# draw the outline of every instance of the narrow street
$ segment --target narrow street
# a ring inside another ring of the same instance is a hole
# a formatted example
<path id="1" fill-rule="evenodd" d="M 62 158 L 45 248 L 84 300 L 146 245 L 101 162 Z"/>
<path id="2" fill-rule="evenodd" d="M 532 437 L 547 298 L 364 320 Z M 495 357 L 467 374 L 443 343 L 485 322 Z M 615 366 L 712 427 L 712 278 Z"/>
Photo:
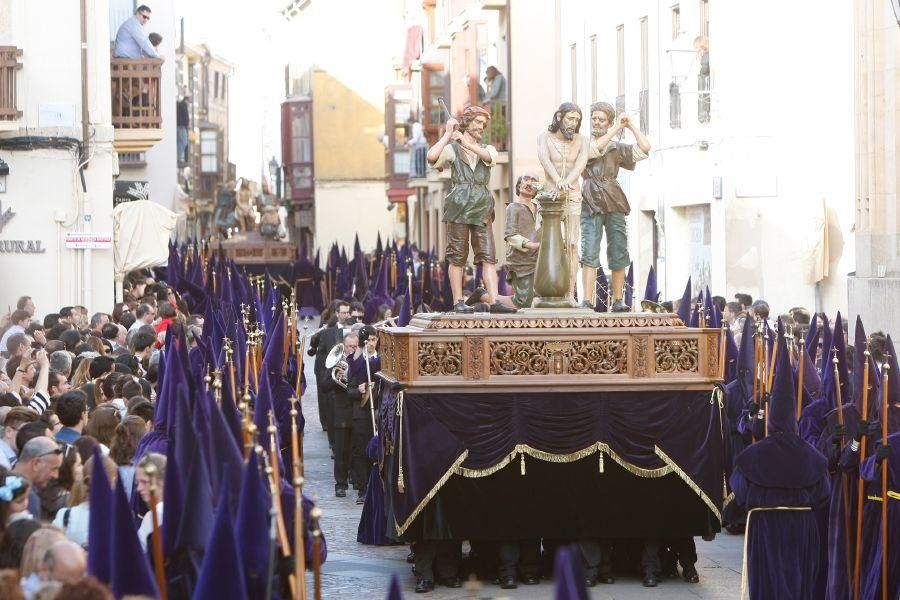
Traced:
<path id="1" fill-rule="evenodd" d="M 304 492 L 317 501 L 323 513 L 321 527 L 328 543 L 328 555 L 322 575 L 323 599 L 374 599 L 386 597 L 391 575 L 397 573 L 404 596 L 413 597 L 415 580 L 406 561 L 409 548 L 405 545 L 389 547 L 364 546 L 356 541 L 358 524 L 362 506 L 355 503 L 355 492 L 339 499 L 334 496 L 333 464 L 326 437 L 319 420 L 315 381 L 312 375 L 314 358 L 307 357 L 305 367 L 309 384 L 302 401 L 306 425 L 304 444 L 306 483 Z M 743 537 L 722 533 L 713 542 L 698 542 L 700 584 L 688 584 L 680 580 L 664 581 L 655 589 L 642 588 L 640 580 L 633 578 L 619 578 L 614 586 L 597 586 L 590 590 L 593 600 L 663 598 L 670 600 L 701 598 L 721 600 L 739 598 Z M 438 586 L 432 593 L 419 597 L 437 600 L 487 599 L 513 598 L 520 599 L 545 599 L 553 597 L 553 581 L 546 581 L 537 586 L 521 586 L 515 590 L 503 590 L 489 582 L 468 582 L 462 589 L 449 589 Z"/>

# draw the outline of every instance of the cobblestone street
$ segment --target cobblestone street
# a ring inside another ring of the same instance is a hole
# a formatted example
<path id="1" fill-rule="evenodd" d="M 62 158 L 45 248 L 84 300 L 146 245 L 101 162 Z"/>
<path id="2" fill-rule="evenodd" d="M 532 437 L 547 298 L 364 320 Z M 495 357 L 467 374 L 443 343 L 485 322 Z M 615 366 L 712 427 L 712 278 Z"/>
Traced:
<path id="1" fill-rule="evenodd" d="M 304 442 L 306 483 L 305 493 L 316 499 L 323 512 L 321 527 L 328 542 L 328 558 L 323 567 L 323 599 L 375 599 L 385 597 L 392 574 L 397 573 L 403 594 L 411 598 L 414 594 L 414 578 L 406 561 L 407 545 L 388 547 L 365 546 L 357 542 L 357 528 L 362 506 L 355 503 L 355 493 L 348 493 L 347 498 L 335 498 L 331 457 L 326 435 L 322 430 L 318 415 L 315 382 L 312 375 L 313 359 L 307 357 L 306 371 L 310 384 L 303 399 L 303 413 L 306 418 L 306 436 Z M 655 589 L 643 588 L 639 579 L 619 578 L 614 586 L 599 586 L 590 590 L 592 599 L 722 599 L 739 598 L 743 537 L 722 533 L 712 542 L 697 541 L 699 559 L 697 567 L 701 580 L 699 584 L 687 584 L 680 580 L 664 581 Z M 521 586 L 515 590 L 503 590 L 487 581 L 469 583 L 461 589 L 436 588 L 434 592 L 420 597 L 439 600 L 506 598 L 525 599 L 545 599 L 553 597 L 553 584 L 551 580 L 532 587 Z"/>

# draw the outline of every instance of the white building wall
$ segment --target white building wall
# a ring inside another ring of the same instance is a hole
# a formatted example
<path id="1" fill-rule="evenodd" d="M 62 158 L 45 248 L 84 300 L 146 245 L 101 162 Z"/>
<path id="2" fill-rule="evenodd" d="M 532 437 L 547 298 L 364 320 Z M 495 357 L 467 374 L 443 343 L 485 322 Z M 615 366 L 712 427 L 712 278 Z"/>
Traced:
<path id="1" fill-rule="evenodd" d="M 378 234 L 380 233 L 384 244 L 391 238 L 401 237 L 402 224 L 395 224 L 395 212 L 385 210 L 387 203 L 383 181 L 317 181 L 315 189 L 316 206 L 315 219 L 316 245 L 324 255 L 334 242 L 352 254 L 354 239 L 357 234 L 363 251 L 370 251 L 375 248 Z"/>
<path id="2" fill-rule="evenodd" d="M 591 101 L 590 36 L 597 35 L 599 100 L 614 103 L 617 91 L 616 26 L 625 25 L 626 110 L 637 123 L 640 85 L 640 18 L 648 17 L 648 44 L 651 158 L 619 178 L 632 204 L 629 246 L 638 271 L 636 286 L 642 290 L 651 258 L 651 211 L 662 221 L 658 267 L 663 298 L 679 298 L 689 274 L 705 273 L 712 291 L 730 298 L 739 291 L 767 299 L 777 313 L 796 305 L 846 310 L 846 273 L 852 269 L 853 251 L 851 239 L 853 182 L 852 91 L 852 6 L 834 2 L 826 12 L 813 0 L 784 3 L 766 0 L 747 5 L 710 1 L 710 51 L 713 89 L 711 123 L 697 123 L 697 62 L 691 48 L 700 27 L 699 0 L 680 1 L 681 33 L 672 40 L 671 4 L 641 0 L 625 3 L 602 0 L 561 0 L 561 93 L 563 101 L 571 97 L 571 45 L 576 43 L 577 101 L 586 113 Z M 812 219 L 821 218 L 826 206 L 830 225 L 830 275 L 819 285 L 821 305 L 816 302 L 816 286 L 809 281 L 809 253 L 814 239 Z M 669 128 L 669 84 L 674 77 L 681 82 L 681 129 Z M 709 211 L 708 248 L 699 250 L 691 235 L 703 232 L 701 216 Z M 713 198 L 713 178 L 722 178 L 722 199 Z M 814 28 L 806 26 L 811 13 L 822 19 Z M 708 256 L 708 267 L 698 265 L 698 253 Z M 586 115 L 582 132 L 590 134 Z"/>
<path id="3" fill-rule="evenodd" d="M 83 194 L 74 154 L 65 150 L 13 150 L 0 146 L 0 157 L 10 165 L 6 194 L 0 194 L 4 211 L 11 208 L 15 215 L 3 228 L 0 239 L 41 240 L 44 253 L 0 254 L 0 270 L 5 278 L 0 290 L 0 306 L 13 305 L 20 294 L 33 296 L 40 312 L 48 312 L 68 304 L 83 304 L 91 308 L 111 308 L 113 301 L 113 250 L 65 250 L 64 235 L 67 231 L 111 232 L 113 159 L 109 77 L 108 0 L 88 0 L 88 67 L 89 119 L 91 123 L 90 164 L 83 174 L 88 195 Z M 45 4 L 28 0 L 1 0 L 0 5 L 0 45 L 11 45 L 23 49 L 22 66 L 17 75 L 17 104 L 23 115 L 18 121 L 1 123 L 0 136 L 3 140 L 25 136 L 81 139 L 81 83 L 79 2 L 56 3 L 49 12 Z M 52 126 L 47 120 L 49 111 L 62 113 Z"/>

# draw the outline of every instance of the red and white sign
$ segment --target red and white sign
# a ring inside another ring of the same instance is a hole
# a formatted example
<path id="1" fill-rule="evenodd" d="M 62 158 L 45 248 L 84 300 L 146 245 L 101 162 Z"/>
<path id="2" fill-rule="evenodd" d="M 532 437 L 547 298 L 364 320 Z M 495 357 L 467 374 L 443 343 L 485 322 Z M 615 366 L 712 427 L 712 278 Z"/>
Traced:
<path id="1" fill-rule="evenodd" d="M 111 233 L 93 232 L 67 232 L 65 238 L 65 247 L 68 249 L 111 249 L 113 238 Z"/>

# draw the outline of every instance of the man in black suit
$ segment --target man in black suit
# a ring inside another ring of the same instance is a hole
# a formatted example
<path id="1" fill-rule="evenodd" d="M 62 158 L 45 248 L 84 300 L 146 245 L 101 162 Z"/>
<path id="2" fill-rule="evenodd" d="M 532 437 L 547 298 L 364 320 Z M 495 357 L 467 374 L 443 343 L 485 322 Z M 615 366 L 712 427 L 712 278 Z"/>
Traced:
<path id="1" fill-rule="evenodd" d="M 350 305 L 344 301 L 338 300 L 333 303 L 323 315 L 323 320 L 327 325 L 312 335 L 307 352 L 309 356 L 315 356 L 314 373 L 317 384 L 318 405 L 321 424 L 323 428 L 327 433 L 330 447 L 334 449 L 333 406 L 333 398 L 330 389 L 330 370 L 325 368 L 325 361 L 329 353 L 336 344 L 340 343 L 343 337 L 343 326 L 350 317 Z"/>

